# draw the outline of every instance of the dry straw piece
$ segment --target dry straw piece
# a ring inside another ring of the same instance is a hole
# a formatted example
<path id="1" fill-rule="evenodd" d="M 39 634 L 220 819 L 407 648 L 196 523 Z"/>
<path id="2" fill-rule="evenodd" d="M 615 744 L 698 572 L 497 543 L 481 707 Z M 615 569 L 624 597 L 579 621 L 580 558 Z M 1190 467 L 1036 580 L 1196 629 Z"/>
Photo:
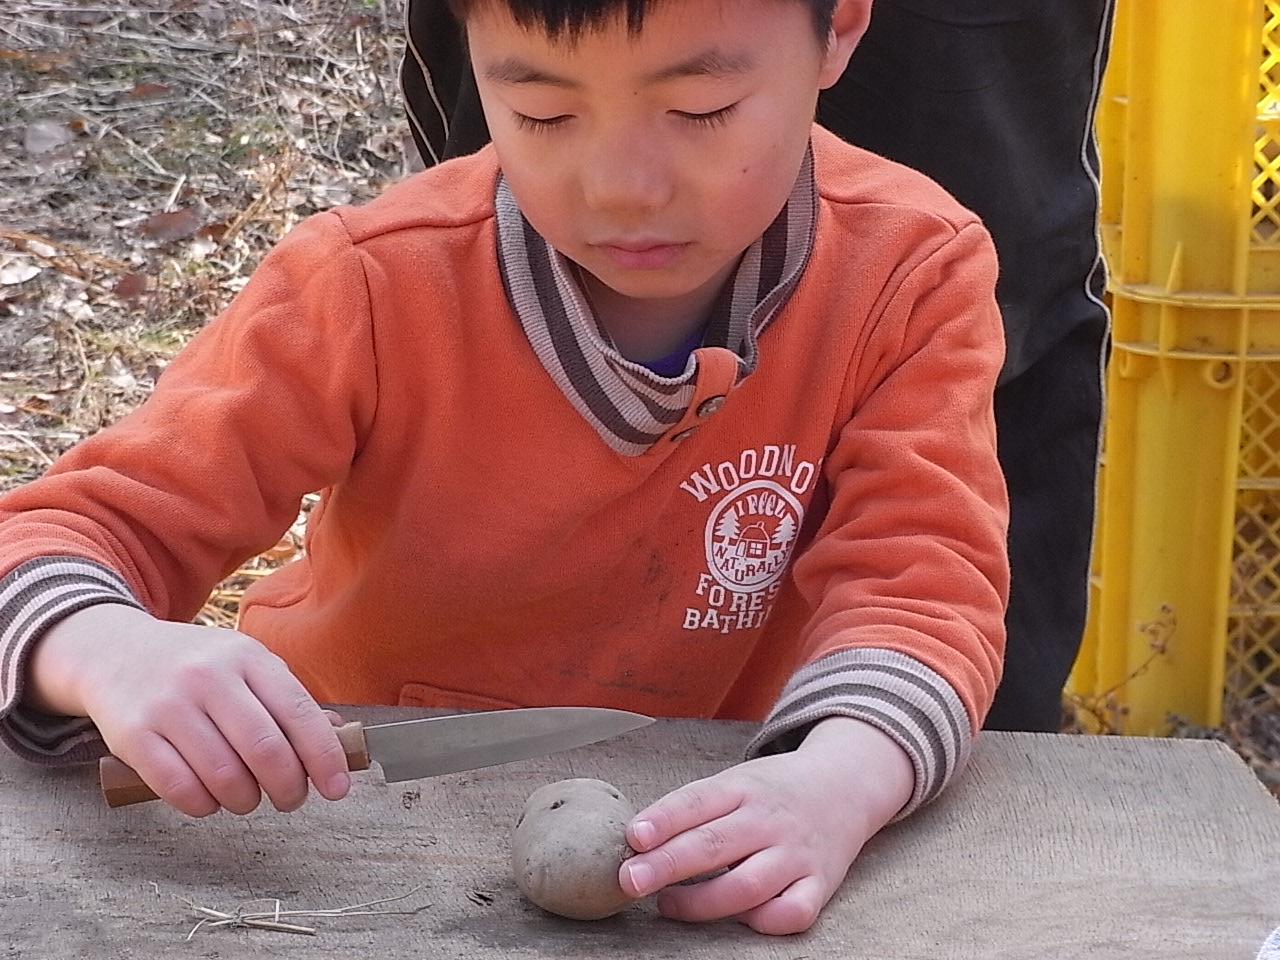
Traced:
<path id="1" fill-rule="evenodd" d="M 281 933 L 310 936 L 318 935 L 318 928 L 293 922 L 299 920 L 329 918 L 333 919 L 360 916 L 412 916 L 430 907 L 430 903 L 407 909 L 382 909 L 385 905 L 404 901 L 422 889 L 416 888 L 400 895 L 329 909 L 312 909 L 284 910 L 279 899 L 261 898 L 238 905 L 232 913 L 198 905 L 193 899 L 175 894 L 173 898 L 185 904 L 198 920 L 184 939 L 191 941 L 199 930 L 215 928 L 252 929 Z M 265 911 L 251 911 L 248 906 L 261 903 L 273 903 L 273 909 Z M 153 887 L 159 895 L 158 885 L 152 883 Z"/>

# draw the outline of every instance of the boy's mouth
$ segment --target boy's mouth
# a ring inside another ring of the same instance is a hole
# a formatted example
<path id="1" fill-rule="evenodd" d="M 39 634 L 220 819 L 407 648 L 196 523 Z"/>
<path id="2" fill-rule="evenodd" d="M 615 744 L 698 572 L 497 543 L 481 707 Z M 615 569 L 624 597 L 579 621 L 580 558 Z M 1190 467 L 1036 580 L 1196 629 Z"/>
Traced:
<path id="1" fill-rule="evenodd" d="M 620 239 L 592 245 L 616 267 L 627 269 L 658 269 L 671 265 L 690 244 L 685 243 L 676 243 L 653 240 L 625 240 Z"/>

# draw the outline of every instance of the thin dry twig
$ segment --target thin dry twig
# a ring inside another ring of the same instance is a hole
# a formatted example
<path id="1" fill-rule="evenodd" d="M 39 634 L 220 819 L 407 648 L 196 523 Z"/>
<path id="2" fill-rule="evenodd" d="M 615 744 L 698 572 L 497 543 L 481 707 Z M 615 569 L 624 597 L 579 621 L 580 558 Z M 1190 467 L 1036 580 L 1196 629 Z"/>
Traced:
<path id="1" fill-rule="evenodd" d="M 1149 655 L 1124 677 L 1107 689 L 1091 695 L 1069 694 L 1064 697 L 1064 704 L 1072 716 L 1065 728 L 1070 732 L 1083 732 L 1107 735 L 1120 733 L 1127 708 L 1121 701 L 1120 694 L 1126 685 L 1145 674 L 1158 658 L 1165 655 L 1177 632 L 1177 619 L 1171 607 L 1164 604 L 1155 620 L 1138 625 L 1139 630 L 1148 636 Z"/>
<path id="2" fill-rule="evenodd" d="M 53 460 L 47 453 L 34 443 L 23 433 L 0 425 L 0 436 L 8 437 L 33 452 L 39 461 L 45 466 L 53 465 Z"/>
<path id="3" fill-rule="evenodd" d="M 311 936 L 317 935 L 317 928 L 292 922 L 301 919 L 343 918 L 357 916 L 412 916 L 430 907 L 430 902 L 408 909 L 381 909 L 384 905 L 400 902 L 419 892 L 422 888 L 415 888 L 403 894 L 335 908 L 284 910 L 279 899 L 266 898 L 249 901 L 237 907 L 232 913 L 198 905 L 190 898 L 178 895 L 173 897 L 185 904 L 199 919 L 185 939 L 189 941 L 203 928 L 228 927 L 246 929 L 259 929 L 274 932 Z M 254 903 L 271 903 L 275 905 L 270 911 L 250 911 L 245 908 Z M 152 885 L 159 892 L 158 884 Z"/>
<path id="4" fill-rule="evenodd" d="M 0 238 L 8 241 L 21 251 L 42 260 L 61 273 L 86 283 L 94 283 L 92 277 L 78 265 L 84 262 L 108 271 L 125 274 L 132 269 L 129 264 L 70 243 L 45 236 L 0 226 Z M 62 252 L 65 257 L 44 252 L 43 247 Z"/>
<path id="5" fill-rule="evenodd" d="M 261 192 L 251 201 L 228 223 L 220 241 L 224 244 L 228 243 L 238 235 L 248 223 L 260 218 L 277 198 L 298 166 L 295 152 L 289 149 L 270 169 L 270 174 L 263 179 Z"/>
<path id="6" fill-rule="evenodd" d="M 200 919 L 187 935 L 186 940 L 190 941 L 201 928 L 206 926 L 210 927 L 227 926 L 244 929 L 260 929 L 278 932 L 314 936 L 318 933 L 315 928 L 272 920 L 269 914 L 244 914 L 238 911 L 234 914 L 229 914 L 209 908 L 197 906 L 189 899 L 180 897 Z"/>

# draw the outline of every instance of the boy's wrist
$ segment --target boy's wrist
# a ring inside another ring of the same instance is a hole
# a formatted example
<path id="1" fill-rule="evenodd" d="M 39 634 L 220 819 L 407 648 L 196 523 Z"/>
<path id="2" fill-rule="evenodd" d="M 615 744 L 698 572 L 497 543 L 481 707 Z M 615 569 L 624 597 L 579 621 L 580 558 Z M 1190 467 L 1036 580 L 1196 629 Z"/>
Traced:
<path id="1" fill-rule="evenodd" d="M 850 786 L 863 812 L 877 822 L 877 828 L 897 816 L 911 800 L 915 787 L 916 774 L 911 757 L 892 737 L 871 723 L 851 717 L 833 715 L 820 720 L 812 727 L 798 749 L 803 752 L 819 755 L 824 763 L 828 763 L 848 774 Z"/>
<path id="2" fill-rule="evenodd" d="M 50 714 L 68 716 L 88 716 L 84 687 L 90 672 L 86 668 L 94 652 L 110 641 L 106 639 L 121 617 L 150 616 L 144 612 L 122 603 L 102 602 L 71 613 L 48 628 L 34 644 L 28 658 L 23 703 L 26 707 Z"/>
<path id="3" fill-rule="evenodd" d="M 79 698 L 57 666 L 67 658 L 51 658 L 49 647 L 40 655 L 40 666 L 34 666 L 35 655 L 50 632 L 65 620 L 90 609 L 101 610 L 120 606 L 142 609 L 127 583 L 118 573 L 94 560 L 72 555 L 47 555 L 27 560 L 0 578 L 0 655 L 18 668 L 5 678 L 0 709 L 7 712 L 20 704 L 43 714 L 74 705 Z M 79 673 L 79 664 L 71 659 L 69 675 Z M 82 715 L 82 710 L 63 714 Z"/>

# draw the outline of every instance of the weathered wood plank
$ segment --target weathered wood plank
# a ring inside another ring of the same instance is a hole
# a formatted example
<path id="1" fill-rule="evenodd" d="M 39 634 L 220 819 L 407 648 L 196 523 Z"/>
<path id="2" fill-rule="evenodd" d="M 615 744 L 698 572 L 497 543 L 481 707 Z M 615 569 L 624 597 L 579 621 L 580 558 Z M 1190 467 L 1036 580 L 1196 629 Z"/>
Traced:
<path id="1" fill-rule="evenodd" d="M 293 957 L 571 958 L 575 957 L 893 960 L 1080 958 L 1222 960 L 1250 957 L 1280 918 L 1280 808 L 1227 748 L 1205 742 L 986 733 L 963 779 L 938 803 L 873 840 L 815 929 L 800 937 L 767 939 L 730 922 L 695 927 L 665 921 L 646 902 L 612 919 L 585 924 L 551 917 L 522 901 L 509 875 L 509 835 L 525 797 L 543 783 L 572 775 L 610 779 L 640 805 L 687 780 L 712 773 L 737 758 L 751 731 L 746 724 L 664 720 L 612 741 L 544 759 L 405 784 L 385 785 L 375 772 L 359 775 L 353 794 L 338 804 L 314 798 L 300 811 L 190 820 L 158 803 L 110 811 L 101 801 L 91 769 L 43 769 L 0 757 L 0 938 L 13 956 L 46 958 Z M 196 921 L 176 896 L 228 913 L 256 898 L 280 898 L 285 909 L 334 908 L 415 890 L 407 905 L 431 904 L 417 915 L 301 920 L 319 928 L 315 938 L 258 930 L 207 929 L 182 942 Z M 393 715 L 385 708 L 363 713 L 368 720 Z"/>

